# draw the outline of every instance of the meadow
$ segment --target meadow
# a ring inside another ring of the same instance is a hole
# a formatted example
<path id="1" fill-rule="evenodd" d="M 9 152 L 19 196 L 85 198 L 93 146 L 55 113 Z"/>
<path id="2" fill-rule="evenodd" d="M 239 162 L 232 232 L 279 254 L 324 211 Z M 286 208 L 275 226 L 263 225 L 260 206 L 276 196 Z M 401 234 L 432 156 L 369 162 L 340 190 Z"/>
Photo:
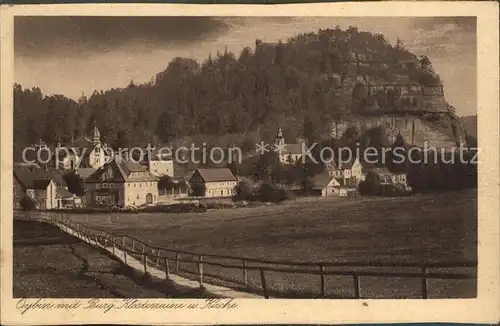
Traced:
<path id="1" fill-rule="evenodd" d="M 313 198 L 287 202 L 280 205 L 270 205 L 258 207 L 216 210 L 200 213 L 162 214 L 158 213 L 142 214 L 119 214 L 65 215 L 70 219 L 98 229 L 117 234 L 125 234 L 141 239 L 155 246 L 192 252 L 217 254 L 252 258 L 306 262 L 330 261 L 337 262 L 438 263 L 453 263 L 477 260 L 477 191 L 467 190 L 393 198 L 362 199 L 357 201 L 339 198 Z M 420 285 L 420 279 L 388 279 L 367 277 L 362 281 L 363 297 L 417 297 Z M 317 296 L 319 279 L 311 276 L 274 273 L 270 276 L 269 287 L 276 293 L 288 293 L 284 296 Z M 476 295 L 476 282 L 472 280 L 449 281 L 429 280 L 429 297 L 472 297 Z M 327 276 L 329 297 L 350 297 L 352 280 L 341 276 Z M 214 278 L 213 282 L 238 286 L 235 280 L 240 277 L 242 271 L 226 270 L 214 266 L 206 272 L 223 276 L 224 282 Z M 249 286 L 258 288 L 259 277 L 249 272 Z"/>

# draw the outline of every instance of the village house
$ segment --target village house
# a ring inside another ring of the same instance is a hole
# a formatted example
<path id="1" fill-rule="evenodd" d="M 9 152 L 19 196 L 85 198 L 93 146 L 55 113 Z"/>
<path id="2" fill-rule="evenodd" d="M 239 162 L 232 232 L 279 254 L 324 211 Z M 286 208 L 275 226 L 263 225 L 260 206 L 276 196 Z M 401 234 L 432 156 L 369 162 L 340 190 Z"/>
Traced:
<path id="1" fill-rule="evenodd" d="M 311 185 L 311 193 L 319 196 L 324 197 L 335 195 L 339 195 L 339 190 L 341 185 L 338 179 L 334 177 L 330 176 L 328 172 L 324 172 L 326 173 L 321 173 L 316 175 L 312 178 Z"/>
<path id="2" fill-rule="evenodd" d="M 274 142 L 275 149 L 277 149 L 279 159 L 282 164 L 294 164 L 301 159 L 303 151 L 303 142 L 287 144 L 284 139 L 282 129 L 278 128 L 277 135 Z"/>
<path id="3" fill-rule="evenodd" d="M 317 174 L 308 180 L 306 184 L 304 184 L 304 180 L 302 180 L 289 187 L 288 189 L 297 195 L 303 195 L 323 197 L 336 196 L 344 197 L 353 195 L 357 191 L 355 182 L 346 184 L 344 179 L 331 176 L 329 171 L 324 171 L 324 172 Z M 307 193 L 305 187 L 307 186 Z"/>
<path id="4" fill-rule="evenodd" d="M 234 189 L 237 184 L 237 179 L 229 168 L 208 168 L 206 169 L 198 168 L 191 177 L 189 182 L 194 196 L 215 197 L 229 197 L 234 195 Z"/>
<path id="5" fill-rule="evenodd" d="M 408 190 L 411 189 L 408 184 L 407 178 L 407 174 L 405 173 L 394 173 L 390 172 L 387 168 L 383 167 L 385 168 L 380 168 L 372 169 L 371 171 L 375 173 L 379 176 L 380 184 L 381 186 L 392 185 L 399 185 L 403 188 Z"/>
<path id="6" fill-rule="evenodd" d="M 23 208 L 21 202 L 25 196 L 31 199 L 37 209 L 55 209 L 69 207 L 73 207 L 76 196 L 69 192 L 65 182 L 61 175 L 56 171 L 43 169 L 33 165 L 29 166 L 23 165 L 15 165 L 13 171 L 13 205 L 15 209 L 19 209 Z"/>
<path id="7" fill-rule="evenodd" d="M 155 152 L 147 156 L 142 164 L 146 166 L 149 172 L 158 177 L 164 176 L 168 176 L 173 177 L 174 175 L 174 163 L 171 154 L 163 154 Z"/>
<path id="8" fill-rule="evenodd" d="M 122 207 L 148 205 L 156 204 L 158 201 L 158 178 L 149 172 L 145 166 L 120 158 L 116 158 L 95 171 L 85 182 L 85 193 L 87 205 L 94 206 L 118 206 Z"/>
<path id="9" fill-rule="evenodd" d="M 344 175 L 344 173 L 343 169 L 341 169 L 337 168 L 337 166 L 335 162 L 331 162 L 329 163 L 325 163 L 325 169 L 331 177 L 333 177 L 339 179 L 343 179 Z"/>
<path id="10" fill-rule="evenodd" d="M 357 158 L 352 158 L 344 162 L 342 161 L 338 163 L 334 161 L 325 164 L 325 169 L 331 177 L 342 180 L 342 184 L 347 185 L 355 185 L 364 180 L 366 173 L 366 164 L 364 164 Z"/>

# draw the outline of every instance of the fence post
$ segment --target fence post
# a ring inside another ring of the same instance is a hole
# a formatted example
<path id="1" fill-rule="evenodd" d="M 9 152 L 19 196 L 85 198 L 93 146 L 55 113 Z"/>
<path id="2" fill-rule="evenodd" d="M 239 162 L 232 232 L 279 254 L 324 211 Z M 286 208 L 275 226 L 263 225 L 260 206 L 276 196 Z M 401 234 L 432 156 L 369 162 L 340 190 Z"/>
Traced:
<path id="1" fill-rule="evenodd" d="M 179 271 L 180 265 L 180 254 L 178 251 L 176 254 L 176 271 Z"/>
<path id="2" fill-rule="evenodd" d="M 123 236 L 122 243 L 123 248 L 125 248 L 125 243 L 126 239 L 125 241 L 125 236 Z"/>
<path id="3" fill-rule="evenodd" d="M 245 259 L 244 259 L 242 263 L 243 267 L 243 282 L 245 287 L 248 287 L 248 272 L 246 266 L 247 268 L 247 263 Z"/>
<path id="4" fill-rule="evenodd" d="M 325 279 L 324 268 L 323 264 L 320 264 L 319 267 L 320 271 L 321 285 L 321 295 L 322 297 L 326 297 L 326 286 Z"/>
<path id="5" fill-rule="evenodd" d="M 422 297 L 423 299 L 427 299 L 428 298 L 427 287 L 427 279 L 426 275 L 427 271 L 426 267 L 423 267 L 422 270 L 423 275 L 421 279 L 422 293 Z"/>
<path id="6" fill-rule="evenodd" d="M 199 255 L 198 270 L 199 274 L 199 278 L 200 288 L 204 287 L 203 286 L 203 255 Z"/>
<path id="7" fill-rule="evenodd" d="M 124 262 L 127 263 L 127 252 L 124 248 L 123 250 L 124 254 Z"/>
<path id="8" fill-rule="evenodd" d="M 170 278 L 169 271 L 169 265 L 168 258 L 164 258 L 165 260 L 164 259 L 165 265 L 165 271 L 166 279 L 168 280 Z"/>
<path id="9" fill-rule="evenodd" d="M 132 251 L 135 251 L 135 238 L 133 238 L 132 245 Z"/>
<path id="10" fill-rule="evenodd" d="M 265 299 L 267 299 L 269 298 L 267 288 L 265 276 L 263 267 L 262 269 L 261 267 L 260 272 L 261 282 L 263 290 L 263 292 Z"/>
<path id="11" fill-rule="evenodd" d="M 160 266 L 159 265 L 160 257 L 161 250 L 158 250 L 157 255 L 156 267 Z"/>
<path id="12" fill-rule="evenodd" d="M 361 297 L 360 291 L 360 287 L 359 276 L 357 274 L 353 274 L 354 287 L 355 295 L 355 299 L 360 299 Z"/>
<path id="13" fill-rule="evenodd" d="M 143 254 L 143 258 L 144 272 L 146 275 L 147 271 L 147 259 L 145 254 Z"/>
<path id="14" fill-rule="evenodd" d="M 111 238 L 112 244 L 112 252 L 114 256 L 115 254 L 115 244 L 114 237 L 112 234 Z"/>

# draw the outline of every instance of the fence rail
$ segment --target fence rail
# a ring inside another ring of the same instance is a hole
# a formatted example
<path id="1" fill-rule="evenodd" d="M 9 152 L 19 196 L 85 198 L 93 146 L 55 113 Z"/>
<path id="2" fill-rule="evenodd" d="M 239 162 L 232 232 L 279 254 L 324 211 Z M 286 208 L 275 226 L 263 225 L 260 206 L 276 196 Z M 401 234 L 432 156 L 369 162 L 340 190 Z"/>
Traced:
<path id="1" fill-rule="evenodd" d="M 320 284 L 320 295 L 325 298 L 328 294 L 325 280 L 325 276 L 346 276 L 351 277 L 354 291 L 354 298 L 358 299 L 362 298 L 360 283 L 360 277 L 407 278 L 417 278 L 421 280 L 421 298 L 428 299 L 428 279 L 476 280 L 476 273 L 454 273 L 433 271 L 433 269 L 468 268 L 477 269 L 477 261 L 468 261 L 448 263 L 413 263 L 403 262 L 399 263 L 374 261 L 370 262 L 299 262 L 259 259 L 253 258 L 201 253 L 164 248 L 154 246 L 134 237 L 123 234 L 115 234 L 92 228 L 65 218 L 57 213 L 47 212 L 26 212 L 14 211 L 14 219 L 45 221 L 67 230 L 70 229 L 89 243 L 93 241 L 101 246 L 111 249 L 113 255 L 117 256 L 116 250 L 122 251 L 125 263 L 127 263 L 127 257 L 132 257 L 143 263 L 144 274 L 148 272 L 148 268 L 163 268 L 167 280 L 172 272 L 193 274 L 202 288 L 206 277 L 225 279 L 204 272 L 204 266 L 212 266 L 241 271 L 241 280 L 239 284 L 249 291 L 248 271 L 258 272 L 260 279 L 260 290 L 265 298 L 269 298 L 269 290 L 267 283 L 266 272 L 275 272 L 291 274 L 303 274 L 319 276 Z M 418 272 L 399 272 L 356 270 L 359 268 L 411 268 L 418 269 Z M 196 264 L 195 272 L 180 269 L 180 263 L 189 264 Z M 234 263 L 214 261 L 210 259 L 229 260 Z M 347 270 L 330 270 L 326 268 L 350 268 Z"/>

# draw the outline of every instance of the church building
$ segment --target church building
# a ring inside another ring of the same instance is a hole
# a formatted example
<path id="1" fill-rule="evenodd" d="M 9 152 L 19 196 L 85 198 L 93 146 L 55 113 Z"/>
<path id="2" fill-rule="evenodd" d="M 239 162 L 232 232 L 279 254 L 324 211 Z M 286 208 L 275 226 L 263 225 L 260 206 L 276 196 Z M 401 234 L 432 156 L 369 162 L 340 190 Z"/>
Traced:
<path id="1" fill-rule="evenodd" d="M 282 129 L 278 128 L 277 136 L 276 136 L 274 144 L 274 149 L 278 155 L 279 159 L 282 164 L 294 164 L 301 159 L 303 151 L 303 142 L 287 144 L 284 139 Z"/>
<path id="2" fill-rule="evenodd" d="M 96 125 L 95 124 L 92 133 L 92 139 L 82 136 L 73 141 L 71 145 L 66 148 L 69 153 L 63 150 L 59 150 L 59 164 L 58 168 L 69 169 L 92 168 L 97 169 L 104 165 L 108 161 L 109 157 L 112 153 L 112 149 L 105 144 L 101 142 L 101 135 Z M 61 148 L 59 144 L 57 148 Z"/>

